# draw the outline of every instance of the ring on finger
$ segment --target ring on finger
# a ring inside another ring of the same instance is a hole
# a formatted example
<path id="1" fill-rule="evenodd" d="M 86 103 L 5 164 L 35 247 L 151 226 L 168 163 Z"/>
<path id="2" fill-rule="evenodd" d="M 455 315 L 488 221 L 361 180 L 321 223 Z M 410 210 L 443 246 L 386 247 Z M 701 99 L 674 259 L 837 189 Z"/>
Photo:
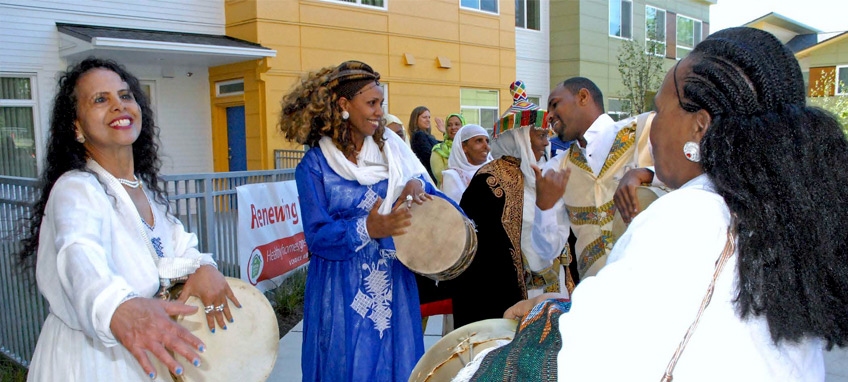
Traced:
<path id="1" fill-rule="evenodd" d="M 409 202 L 413 200 L 413 196 L 411 195 L 407 195 L 405 199 L 408 203 Z"/>
<path id="2" fill-rule="evenodd" d="M 219 312 L 223 312 L 224 308 L 225 305 L 223 304 L 220 305 L 215 307 L 214 309 Z"/>
<path id="3" fill-rule="evenodd" d="M 205 314 L 210 314 L 213 310 L 215 307 L 212 305 L 208 305 L 210 306 L 205 306 L 204 309 Z"/>
<path id="4" fill-rule="evenodd" d="M 424 198 L 427 194 L 423 192 L 418 195 L 419 197 L 420 198 Z"/>

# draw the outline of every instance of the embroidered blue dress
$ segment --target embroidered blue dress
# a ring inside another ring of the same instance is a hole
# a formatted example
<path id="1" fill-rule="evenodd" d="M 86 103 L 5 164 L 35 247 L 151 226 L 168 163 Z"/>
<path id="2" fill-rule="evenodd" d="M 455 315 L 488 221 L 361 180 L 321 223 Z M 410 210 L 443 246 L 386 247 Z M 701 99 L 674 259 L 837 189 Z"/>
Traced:
<path id="1" fill-rule="evenodd" d="M 407 381 L 412 370 L 423 353 L 423 336 L 417 287 L 413 273 L 396 259 L 392 238 L 371 239 L 366 232 L 365 221 L 378 196 L 384 199 L 387 189 L 387 179 L 368 187 L 343 178 L 332 170 L 320 149 L 316 147 L 307 152 L 295 171 L 306 240 L 311 256 L 305 294 L 302 364 L 303 381 Z M 428 182 L 425 192 L 442 196 Z"/>

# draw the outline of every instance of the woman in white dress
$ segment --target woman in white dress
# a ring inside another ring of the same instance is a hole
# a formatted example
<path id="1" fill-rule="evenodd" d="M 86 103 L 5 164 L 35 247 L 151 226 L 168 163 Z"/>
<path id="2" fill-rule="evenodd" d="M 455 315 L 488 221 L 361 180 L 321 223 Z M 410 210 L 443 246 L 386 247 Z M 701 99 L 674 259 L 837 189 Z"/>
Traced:
<path id="1" fill-rule="evenodd" d="M 672 375 L 681 381 L 824 381 L 823 346 L 848 346 L 848 240 L 843 227 L 848 218 L 848 198 L 844 192 L 848 179 L 848 143 L 833 115 L 805 105 L 804 80 L 794 55 L 769 33 L 751 28 L 730 28 L 710 35 L 668 73 L 655 99 L 656 112 L 650 135 L 658 178 L 676 190 L 662 197 L 637 216 L 611 252 L 608 264 L 596 276 L 580 281 L 568 303 L 548 299 L 563 296 L 545 295 L 518 303 L 505 312 L 505 317 L 525 320 L 514 342 L 531 347 L 506 346 L 488 354 L 472 380 L 484 380 L 492 374 L 515 376 L 516 380 L 539 380 L 510 365 L 539 365 L 541 361 L 521 358 L 546 353 L 547 374 L 561 381 L 670 381 Z M 560 338 L 545 349 L 530 349 L 535 342 L 520 338 L 547 322 Z M 539 182 L 540 192 L 545 192 L 547 182 Z M 548 112 L 560 113 L 559 105 Z"/>
<path id="2" fill-rule="evenodd" d="M 455 142 L 462 142 L 452 146 L 448 162 L 448 168 L 442 172 L 442 192 L 456 202 L 459 203 L 464 192 L 477 170 L 485 164 L 492 160 L 489 138 L 487 131 L 479 125 L 469 124 L 459 129 L 455 136 Z"/>
<path id="3" fill-rule="evenodd" d="M 239 306 L 211 255 L 198 252 L 196 236 L 185 231 L 181 223 L 171 215 L 158 182 L 158 128 L 154 125 L 152 112 L 137 79 L 114 62 L 90 58 L 74 66 L 61 76 L 52 114 L 45 169 L 42 175 L 43 192 L 33 209 L 30 231 L 20 255 L 25 266 L 32 266 L 34 260 L 38 288 L 49 302 L 50 312 L 43 326 L 28 374 L 28 381 L 130 381 L 159 380 L 148 354 L 157 358 L 178 376 L 184 372 L 176 358 L 200 366 L 204 344 L 168 316 L 194 313 L 198 308 L 182 304 L 191 295 L 199 297 L 204 304 L 210 331 L 232 322 L 227 297 Z M 177 279 L 186 277 L 187 281 L 179 302 L 167 302 L 154 298 L 160 287 L 160 279 Z"/>

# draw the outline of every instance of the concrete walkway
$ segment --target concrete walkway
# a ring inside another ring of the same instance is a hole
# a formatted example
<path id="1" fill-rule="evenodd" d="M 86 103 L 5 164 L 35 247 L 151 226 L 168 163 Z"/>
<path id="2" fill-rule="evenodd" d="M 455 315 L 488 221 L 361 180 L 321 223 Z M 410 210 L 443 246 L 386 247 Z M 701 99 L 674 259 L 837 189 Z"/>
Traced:
<path id="1" fill-rule="evenodd" d="M 302 378 L 300 362 L 300 358 L 302 339 L 302 321 L 279 341 L 280 345 L 275 366 L 268 381 L 279 382 L 300 382 Z M 825 352 L 825 362 L 827 374 L 825 382 L 848 382 L 848 349 L 835 349 L 830 352 Z M 424 338 L 424 345 L 427 350 L 441 338 L 442 316 L 434 316 L 429 319 L 428 326 Z"/>

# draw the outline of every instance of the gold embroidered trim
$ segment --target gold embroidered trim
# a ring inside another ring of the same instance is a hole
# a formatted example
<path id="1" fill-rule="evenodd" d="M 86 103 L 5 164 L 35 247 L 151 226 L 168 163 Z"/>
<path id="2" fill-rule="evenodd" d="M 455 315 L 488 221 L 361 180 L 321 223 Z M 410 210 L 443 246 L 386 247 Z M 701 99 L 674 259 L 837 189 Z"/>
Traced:
<path id="1" fill-rule="evenodd" d="M 605 256 L 611 251 L 613 244 L 611 231 L 602 230 L 600 236 L 589 244 L 582 250 L 580 258 L 578 260 L 578 268 L 581 274 L 581 275 L 586 271 L 597 261 L 604 256 Z"/>
<path id="2" fill-rule="evenodd" d="M 611 200 L 599 207 L 577 207 L 566 205 L 566 208 L 571 224 L 576 225 L 595 224 L 593 225 L 603 226 L 613 221 L 615 214 L 614 201 Z"/>
<path id="3" fill-rule="evenodd" d="M 619 158 L 625 154 L 633 145 L 636 141 L 636 134 L 637 124 L 635 120 L 627 126 L 621 129 L 617 134 L 608 156 L 598 176 L 599 178 L 603 176 L 605 172 L 617 162 Z"/>
<path id="4" fill-rule="evenodd" d="M 521 237 L 523 206 L 523 176 L 520 169 L 520 159 L 509 156 L 505 156 L 481 167 L 477 174 L 489 174 L 485 181 L 496 198 L 505 198 L 501 221 L 505 231 L 512 245 L 510 252 L 516 272 L 517 281 L 521 288 L 523 296 L 527 299 L 527 294 L 524 275 L 523 255 L 521 251 Z"/>
<path id="5" fill-rule="evenodd" d="M 582 169 L 588 172 L 593 174 L 592 170 L 589 166 L 587 160 L 580 149 L 576 142 L 573 142 L 570 148 L 570 153 L 568 156 L 569 161 L 576 165 L 577 167 Z"/>

